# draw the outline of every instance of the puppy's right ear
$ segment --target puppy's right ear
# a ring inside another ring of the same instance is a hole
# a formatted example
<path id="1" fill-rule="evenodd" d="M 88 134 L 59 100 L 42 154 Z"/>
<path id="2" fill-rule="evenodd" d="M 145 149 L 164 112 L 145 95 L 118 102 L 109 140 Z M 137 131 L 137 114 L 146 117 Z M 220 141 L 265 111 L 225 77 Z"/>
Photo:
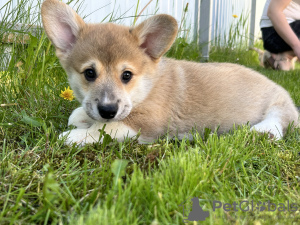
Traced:
<path id="1" fill-rule="evenodd" d="M 45 30 L 47 35 L 55 47 L 57 52 L 57 56 L 61 59 L 67 56 L 70 51 L 74 45 L 78 37 L 81 30 L 85 25 L 84 21 L 81 18 L 72 8 L 64 3 L 57 0 L 45 0 L 42 5 L 41 11 L 43 24 Z"/>

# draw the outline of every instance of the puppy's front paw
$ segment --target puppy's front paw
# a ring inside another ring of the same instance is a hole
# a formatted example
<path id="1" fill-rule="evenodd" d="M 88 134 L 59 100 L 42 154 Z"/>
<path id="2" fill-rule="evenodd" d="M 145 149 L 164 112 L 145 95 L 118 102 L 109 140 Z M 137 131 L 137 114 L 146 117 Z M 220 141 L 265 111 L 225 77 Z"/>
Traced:
<path id="1" fill-rule="evenodd" d="M 94 133 L 94 134 L 88 131 L 90 130 L 86 129 L 72 129 L 74 130 L 66 131 L 59 135 L 59 139 L 63 139 L 64 140 L 66 145 L 71 145 L 75 143 L 78 145 L 82 146 L 89 143 L 94 143 L 99 141 L 100 133 L 101 132 Z"/>
<path id="2" fill-rule="evenodd" d="M 123 141 L 126 137 L 133 137 L 137 135 L 137 133 L 129 127 L 122 122 L 121 121 L 119 122 L 115 122 L 107 123 L 104 128 L 104 124 L 96 122 L 90 127 L 86 129 L 75 129 L 68 131 L 65 132 L 60 135 L 59 138 L 65 140 L 65 144 L 70 145 L 74 143 L 75 143 L 82 146 L 89 143 L 102 142 L 104 137 L 99 138 L 101 137 L 99 136 L 103 134 L 100 131 L 104 129 L 105 133 L 119 141 Z"/>
<path id="3" fill-rule="evenodd" d="M 76 109 L 75 109 L 70 116 L 68 121 L 68 125 L 73 125 L 80 129 L 86 129 L 92 126 L 95 122 L 93 119 L 88 116 L 83 108 L 84 107 L 80 107 Z"/>

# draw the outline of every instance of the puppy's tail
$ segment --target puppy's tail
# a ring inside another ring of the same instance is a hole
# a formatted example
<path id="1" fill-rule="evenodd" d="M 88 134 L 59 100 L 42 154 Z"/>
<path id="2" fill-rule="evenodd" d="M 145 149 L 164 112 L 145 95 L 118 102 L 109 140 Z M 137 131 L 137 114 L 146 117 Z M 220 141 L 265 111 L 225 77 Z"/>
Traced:
<path id="1" fill-rule="evenodd" d="M 255 47 L 251 47 L 248 49 L 253 50 L 259 53 L 259 54 L 263 54 L 264 52 L 264 51 Z"/>

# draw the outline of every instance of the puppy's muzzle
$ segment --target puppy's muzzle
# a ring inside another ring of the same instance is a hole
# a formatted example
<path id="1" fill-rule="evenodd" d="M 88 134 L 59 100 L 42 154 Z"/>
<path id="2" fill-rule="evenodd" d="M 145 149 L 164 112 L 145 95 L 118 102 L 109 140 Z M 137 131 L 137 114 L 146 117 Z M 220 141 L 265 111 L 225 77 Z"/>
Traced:
<path id="1" fill-rule="evenodd" d="M 99 104 L 98 106 L 98 110 L 101 117 L 105 119 L 113 119 L 116 115 L 118 111 L 118 105 L 117 103 L 115 104 L 107 104 L 103 105 Z"/>

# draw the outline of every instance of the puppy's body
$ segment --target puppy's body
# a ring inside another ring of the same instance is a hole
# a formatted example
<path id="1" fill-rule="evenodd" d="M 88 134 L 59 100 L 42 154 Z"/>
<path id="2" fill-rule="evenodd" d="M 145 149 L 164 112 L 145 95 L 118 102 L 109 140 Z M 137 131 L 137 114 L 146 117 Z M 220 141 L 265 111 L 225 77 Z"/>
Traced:
<path id="1" fill-rule="evenodd" d="M 154 86 L 151 92 L 144 102 L 131 111 L 131 113 L 123 122 L 136 130 L 140 128 L 145 136 L 154 137 L 160 135 L 168 129 L 173 133 L 184 134 L 188 132 L 192 127 L 201 128 L 207 127 L 213 129 L 217 128 L 220 133 L 226 132 L 233 127 L 233 124 L 240 125 L 249 122 L 252 126 L 263 120 L 271 109 L 281 111 L 282 115 L 286 114 L 287 118 L 291 117 L 297 119 L 298 114 L 296 109 L 288 113 L 283 112 L 286 107 L 293 108 L 293 102 L 288 98 L 288 93 L 282 88 L 256 72 L 239 65 L 227 63 L 206 63 L 202 64 L 190 62 L 173 60 L 164 58 L 159 64 L 158 68 L 160 79 Z M 165 124 L 162 130 L 162 124 Z"/>
<path id="2" fill-rule="evenodd" d="M 179 61 L 162 57 L 174 41 L 177 31 L 177 22 L 169 15 L 158 15 L 150 18 L 134 28 L 130 28 L 114 24 L 85 24 L 82 20 L 71 8 L 56 0 L 46 0 L 43 4 L 42 11 L 43 21 L 46 32 L 56 48 L 58 57 L 69 77 L 70 84 L 82 106 L 74 111 L 70 117 L 69 124 L 74 124 L 78 128 L 62 134 L 68 144 L 74 142 L 82 144 L 99 141 L 99 130 L 106 124 L 105 131 L 121 141 L 127 136 L 132 137 L 141 131 L 140 142 L 149 142 L 168 132 L 169 136 L 178 135 L 180 138 L 188 134 L 191 129 L 195 128 L 201 132 L 206 127 L 213 129 L 218 128 L 219 133 L 226 132 L 235 125 L 250 123 L 253 129 L 263 132 L 270 132 L 277 138 L 281 138 L 290 123 L 297 123 L 298 117 L 298 112 L 287 92 L 282 88 L 260 74 L 254 71 L 238 65 L 225 63 L 208 63 L 202 64 L 184 61 Z"/>

